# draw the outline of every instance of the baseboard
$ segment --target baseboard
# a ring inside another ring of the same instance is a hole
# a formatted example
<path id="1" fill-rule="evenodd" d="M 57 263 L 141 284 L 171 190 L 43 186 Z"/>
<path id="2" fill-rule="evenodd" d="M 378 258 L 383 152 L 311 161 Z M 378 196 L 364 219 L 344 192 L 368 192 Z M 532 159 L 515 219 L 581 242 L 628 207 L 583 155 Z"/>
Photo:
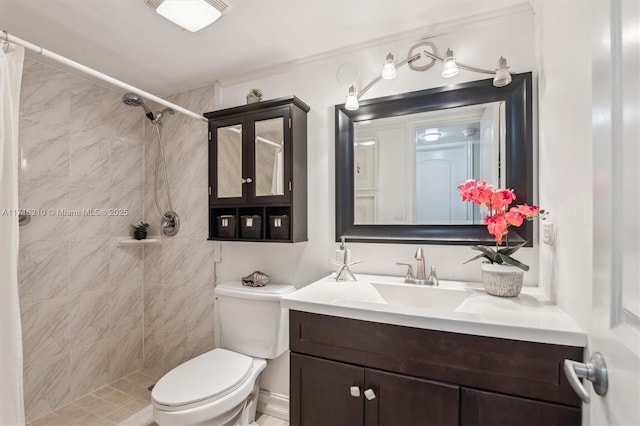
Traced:
<path id="1" fill-rule="evenodd" d="M 257 411 L 282 420 L 289 421 L 289 397 L 263 390 L 260 389 L 258 401 Z"/>

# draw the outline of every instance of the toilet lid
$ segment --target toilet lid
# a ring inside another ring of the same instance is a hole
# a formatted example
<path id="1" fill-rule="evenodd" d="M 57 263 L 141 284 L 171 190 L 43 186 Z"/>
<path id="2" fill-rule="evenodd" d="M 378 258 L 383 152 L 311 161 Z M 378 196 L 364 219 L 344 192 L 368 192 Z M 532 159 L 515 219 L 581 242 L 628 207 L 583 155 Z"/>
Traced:
<path id="1" fill-rule="evenodd" d="M 190 360 L 173 369 L 159 380 L 152 390 L 152 398 L 155 402 L 165 406 L 181 406 L 190 405 L 200 402 L 208 402 L 219 398 L 235 390 L 245 381 L 252 371 L 252 358 L 238 353 L 223 349 L 215 349 Z"/>

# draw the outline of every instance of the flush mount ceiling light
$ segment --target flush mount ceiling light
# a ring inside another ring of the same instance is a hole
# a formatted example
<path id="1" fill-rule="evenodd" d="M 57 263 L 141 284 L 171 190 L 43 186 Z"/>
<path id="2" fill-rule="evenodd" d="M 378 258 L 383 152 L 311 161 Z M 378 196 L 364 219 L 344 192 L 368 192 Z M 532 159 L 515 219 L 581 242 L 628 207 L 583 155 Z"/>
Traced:
<path id="1" fill-rule="evenodd" d="M 216 21 L 230 10 L 231 5 L 222 0 L 145 0 L 145 2 L 159 14 L 167 19 L 191 32 L 196 32 L 206 27 Z"/>
<path id="2" fill-rule="evenodd" d="M 397 69 L 407 64 L 411 70 L 418 71 L 425 71 L 429 69 L 438 61 L 443 63 L 443 67 L 442 76 L 446 78 L 452 77 L 458 74 L 460 69 L 473 72 L 494 75 L 493 84 L 496 87 L 502 87 L 511 83 L 512 79 L 506 59 L 502 57 L 498 60 L 498 64 L 496 70 L 490 70 L 469 66 L 457 62 L 451 49 L 447 49 L 444 57 L 438 56 L 435 44 L 429 41 L 420 41 L 412 46 L 409 50 L 407 58 L 396 64 L 392 53 L 389 53 L 386 57 L 382 72 L 373 80 L 366 85 L 358 92 L 354 84 L 349 85 L 347 100 L 345 106 L 346 110 L 357 110 L 359 106 L 358 100 L 370 89 L 376 84 L 383 79 L 394 79 L 397 75 Z M 419 59 L 425 58 L 430 61 L 425 64 L 419 64 Z"/>
<path id="3" fill-rule="evenodd" d="M 422 137 L 425 141 L 430 142 L 434 142 L 438 140 L 442 135 L 442 133 L 435 131 L 427 131 Z"/>

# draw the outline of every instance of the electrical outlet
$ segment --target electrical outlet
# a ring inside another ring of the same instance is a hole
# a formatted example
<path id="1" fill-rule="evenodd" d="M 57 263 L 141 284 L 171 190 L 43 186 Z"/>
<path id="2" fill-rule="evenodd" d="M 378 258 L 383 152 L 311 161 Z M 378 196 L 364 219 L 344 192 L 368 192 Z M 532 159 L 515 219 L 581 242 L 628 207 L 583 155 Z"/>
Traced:
<path id="1" fill-rule="evenodd" d="M 553 223 L 549 222 L 543 222 L 543 241 L 545 244 L 552 245 L 554 244 L 554 228 Z"/>

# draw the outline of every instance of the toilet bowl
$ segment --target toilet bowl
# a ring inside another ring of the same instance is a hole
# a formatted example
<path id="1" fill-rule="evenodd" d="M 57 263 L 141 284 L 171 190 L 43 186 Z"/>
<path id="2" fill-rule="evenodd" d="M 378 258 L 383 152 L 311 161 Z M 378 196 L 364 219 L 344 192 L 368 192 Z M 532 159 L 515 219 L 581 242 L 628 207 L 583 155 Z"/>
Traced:
<path id="1" fill-rule="evenodd" d="M 222 348 L 211 350 L 176 367 L 161 378 L 152 389 L 153 419 L 161 426 L 255 426 L 255 416 L 259 391 L 258 380 L 267 363 L 266 359 L 276 358 L 288 349 L 288 311 L 280 307 L 280 298 L 296 289 L 292 286 L 273 285 L 257 288 L 243 287 L 240 282 L 219 284 L 215 291 L 219 306 L 222 337 Z"/>

